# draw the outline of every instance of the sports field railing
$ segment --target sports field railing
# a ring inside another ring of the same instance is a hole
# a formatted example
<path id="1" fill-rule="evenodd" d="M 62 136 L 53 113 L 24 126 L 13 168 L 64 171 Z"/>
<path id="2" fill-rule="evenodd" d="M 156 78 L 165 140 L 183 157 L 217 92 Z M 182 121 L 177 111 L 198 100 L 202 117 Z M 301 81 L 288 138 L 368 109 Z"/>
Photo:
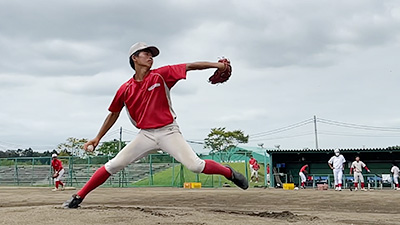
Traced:
<path id="1" fill-rule="evenodd" d="M 190 171 L 172 157 L 166 154 L 152 154 L 129 165 L 118 173 L 112 175 L 103 185 L 105 187 L 183 187 L 185 182 L 197 182 L 201 183 L 203 187 L 212 187 L 235 186 L 232 182 L 219 175 L 213 175 L 197 174 Z M 53 186 L 54 182 L 52 178 L 53 172 L 51 165 L 51 157 L 17 157 L 15 158 L 0 158 L 0 186 Z M 68 156 L 59 156 L 58 158 L 62 161 L 65 172 L 63 178 L 63 182 L 68 186 L 81 187 L 87 182 L 94 172 L 112 158 L 108 156 L 92 156 L 83 158 Z M 226 162 L 221 160 L 221 154 L 206 157 L 225 164 L 229 164 L 236 170 L 240 171 L 250 180 L 250 170 L 248 164 L 248 157 L 238 158 Z M 264 181 L 265 169 L 264 164 L 260 163 L 261 167 L 259 174 L 259 180 L 258 185 L 263 185 L 267 182 Z M 252 187 L 258 184 L 252 183 Z"/>

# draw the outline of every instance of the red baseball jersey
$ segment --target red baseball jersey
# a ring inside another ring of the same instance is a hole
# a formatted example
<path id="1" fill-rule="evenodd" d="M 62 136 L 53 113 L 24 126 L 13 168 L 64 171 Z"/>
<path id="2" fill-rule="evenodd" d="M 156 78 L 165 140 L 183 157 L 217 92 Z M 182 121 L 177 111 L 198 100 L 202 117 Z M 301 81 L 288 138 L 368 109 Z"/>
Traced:
<path id="1" fill-rule="evenodd" d="M 58 159 L 53 159 L 51 164 L 55 172 L 56 171 L 61 171 L 59 170 L 63 169 L 62 162 Z"/>
<path id="2" fill-rule="evenodd" d="M 304 165 L 300 170 L 300 172 L 303 172 L 307 170 L 305 169 L 309 166 L 308 165 Z"/>
<path id="3" fill-rule="evenodd" d="M 250 166 L 251 165 L 255 165 L 253 164 L 257 161 L 253 158 L 252 157 L 249 161 Z"/>
<path id="4" fill-rule="evenodd" d="M 180 65 L 167 66 L 152 70 L 146 75 L 142 81 L 136 81 L 133 77 L 122 85 L 117 92 L 109 108 L 109 112 L 120 112 L 125 105 L 126 107 L 131 121 L 137 128 L 144 129 L 150 129 L 159 128 L 172 123 L 176 117 L 176 116 L 173 110 L 169 90 L 181 79 L 186 79 L 186 64 L 178 64 Z"/>
<path id="5" fill-rule="evenodd" d="M 255 163 L 253 166 L 253 169 L 257 171 L 257 169 L 258 171 L 260 167 L 259 164 Z"/>

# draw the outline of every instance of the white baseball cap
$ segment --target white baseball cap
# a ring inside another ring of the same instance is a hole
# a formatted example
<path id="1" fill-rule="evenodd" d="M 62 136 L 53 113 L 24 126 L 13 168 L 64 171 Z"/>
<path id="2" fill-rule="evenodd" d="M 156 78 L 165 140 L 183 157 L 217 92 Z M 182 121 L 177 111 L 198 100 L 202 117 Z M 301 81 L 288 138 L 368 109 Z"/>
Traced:
<path id="1" fill-rule="evenodd" d="M 134 64 L 131 58 L 132 55 L 138 51 L 146 49 L 150 50 L 150 53 L 151 51 L 153 57 L 154 57 L 158 56 L 160 52 L 158 48 L 154 46 L 150 46 L 143 42 L 139 42 L 134 44 L 130 47 L 129 54 L 129 61 L 132 68 L 135 69 L 134 66 Z"/>
<path id="2" fill-rule="evenodd" d="M 154 57 L 158 56 L 160 52 L 158 48 L 154 46 L 150 46 L 143 42 L 139 42 L 134 44 L 130 47 L 129 53 L 129 57 L 130 57 L 135 53 L 140 50 L 149 49 L 151 52 L 153 57 Z"/>
<path id="3" fill-rule="evenodd" d="M 335 153 L 340 153 L 340 150 L 339 149 L 335 149 L 334 152 Z"/>
<path id="4" fill-rule="evenodd" d="M 52 158 L 57 157 L 57 154 L 53 153 L 55 154 L 52 154 Z"/>

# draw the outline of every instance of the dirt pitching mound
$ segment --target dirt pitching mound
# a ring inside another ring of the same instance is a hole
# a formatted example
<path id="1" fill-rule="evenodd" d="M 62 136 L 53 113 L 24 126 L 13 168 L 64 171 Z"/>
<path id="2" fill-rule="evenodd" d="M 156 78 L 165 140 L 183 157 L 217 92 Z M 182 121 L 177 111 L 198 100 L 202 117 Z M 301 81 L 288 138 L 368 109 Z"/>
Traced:
<path id="1" fill-rule="evenodd" d="M 276 212 L 264 211 L 259 212 L 239 211 L 219 210 L 213 210 L 213 212 L 222 213 L 252 216 L 257 217 L 261 217 L 273 219 L 285 220 L 289 222 L 307 221 L 311 221 L 320 220 L 317 216 L 299 215 L 293 213 L 289 211 Z"/>

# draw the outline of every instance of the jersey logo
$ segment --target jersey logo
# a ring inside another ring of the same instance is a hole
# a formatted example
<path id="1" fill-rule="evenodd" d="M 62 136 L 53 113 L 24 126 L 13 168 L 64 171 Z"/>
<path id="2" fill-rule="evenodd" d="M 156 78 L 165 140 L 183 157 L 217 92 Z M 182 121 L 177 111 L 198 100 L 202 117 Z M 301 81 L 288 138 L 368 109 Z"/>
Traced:
<path id="1" fill-rule="evenodd" d="M 151 91 L 156 88 L 162 85 L 159 84 L 161 83 L 156 83 L 154 84 L 147 89 L 149 91 Z"/>

